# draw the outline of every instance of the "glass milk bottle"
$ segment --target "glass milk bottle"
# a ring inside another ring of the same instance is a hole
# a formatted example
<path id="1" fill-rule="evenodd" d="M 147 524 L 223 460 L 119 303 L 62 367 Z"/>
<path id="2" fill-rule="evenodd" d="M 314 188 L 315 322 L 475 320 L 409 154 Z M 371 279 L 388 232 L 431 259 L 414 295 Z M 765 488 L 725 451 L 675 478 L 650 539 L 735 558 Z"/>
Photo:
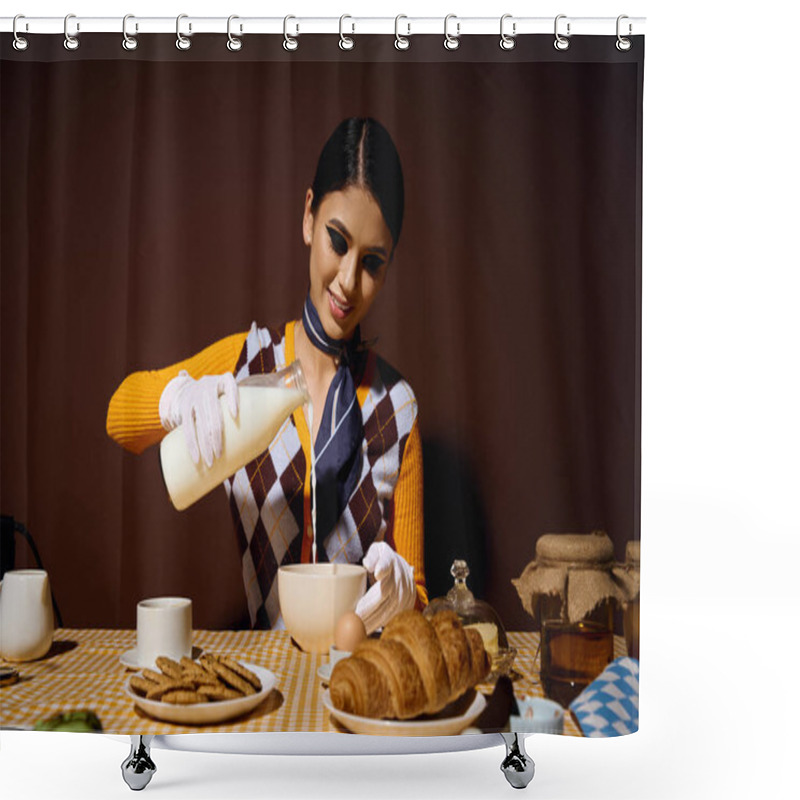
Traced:
<path id="1" fill-rule="evenodd" d="M 222 454 L 209 468 L 201 457 L 198 464 L 193 462 L 186 444 L 183 424 L 169 433 L 161 441 L 160 456 L 163 477 L 171 500 L 175 508 L 180 511 L 190 506 L 244 466 L 267 450 L 284 422 L 296 408 L 311 401 L 300 362 L 296 361 L 280 371 L 247 377 L 238 383 L 239 400 L 238 415 L 235 419 L 231 416 L 226 402 L 221 402 L 223 426 Z"/>

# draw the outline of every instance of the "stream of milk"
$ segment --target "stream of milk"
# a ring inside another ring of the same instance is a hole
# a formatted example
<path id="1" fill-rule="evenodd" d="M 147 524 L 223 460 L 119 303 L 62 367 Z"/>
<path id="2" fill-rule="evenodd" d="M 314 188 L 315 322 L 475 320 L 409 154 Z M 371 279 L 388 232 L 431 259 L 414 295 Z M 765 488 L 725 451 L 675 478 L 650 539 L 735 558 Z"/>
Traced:
<path id="1" fill-rule="evenodd" d="M 311 474 L 312 508 L 312 531 L 313 535 L 312 544 L 312 563 L 317 564 L 317 534 L 316 513 L 317 509 L 316 488 L 316 473 L 315 466 L 316 460 L 315 449 L 315 445 L 313 433 L 313 404 L 309 401 L 308 405 L 309 413 L 309 432 L 310 440 Z"/>

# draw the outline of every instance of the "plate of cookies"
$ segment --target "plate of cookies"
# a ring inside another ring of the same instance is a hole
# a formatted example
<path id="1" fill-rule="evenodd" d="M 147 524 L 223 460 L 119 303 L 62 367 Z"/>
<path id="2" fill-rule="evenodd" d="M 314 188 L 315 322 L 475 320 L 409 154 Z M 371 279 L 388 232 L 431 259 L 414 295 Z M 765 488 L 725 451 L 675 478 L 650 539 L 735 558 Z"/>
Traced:
<path id="1" fill-rule="evenodd" d="M 156 659 L 157 670 L 145 669 L 130 678 L 125 691 L 146 714 L 162 721 L 190 725 L 213 724 L 229 720 L 249 712 L 260 704 L 276 685 L 276 675 L 259 665 L 238 662 L 228 656 L 203 653 L 198 660 L 182 658 L 179 662 L 166 657 Z"/>

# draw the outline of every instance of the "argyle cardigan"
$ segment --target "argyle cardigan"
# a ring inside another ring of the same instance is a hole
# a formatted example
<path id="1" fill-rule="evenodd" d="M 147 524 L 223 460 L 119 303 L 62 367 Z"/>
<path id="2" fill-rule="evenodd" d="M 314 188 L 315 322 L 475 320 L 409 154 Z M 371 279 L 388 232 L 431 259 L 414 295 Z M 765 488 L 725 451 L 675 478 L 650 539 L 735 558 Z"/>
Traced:
<path id="1" fill-rule="evenodd" d="M 277 567 L 307 560 L 313 534 L 306 520 L 310 520 L 310 465 L 304 451 L 310 451 L 310 436 L 301 407 L 283 424 L 268 451 L 238 471 L 225 485 L 242 560 L 242 569 L 251 624 L 254 628 L 284 628 L 278 600 Z M 411 387 L 389 364 L 368 349 L 350 363 L 361 409 L 364 433 L 361 452 L 361 476 L 338 521 L 323 544 L 328 561 L 359 563 L 372 542 L 385 541 L 394 547 L 392 524 L 392 497 L 399 476 L 405 445 L 417 416 L 417 402 Z M 286 328 L 258 328 L 254 323 L 245 341 L 234 372 L 238 381 L 254 374 L 282 369 L 286 364 Z"/>

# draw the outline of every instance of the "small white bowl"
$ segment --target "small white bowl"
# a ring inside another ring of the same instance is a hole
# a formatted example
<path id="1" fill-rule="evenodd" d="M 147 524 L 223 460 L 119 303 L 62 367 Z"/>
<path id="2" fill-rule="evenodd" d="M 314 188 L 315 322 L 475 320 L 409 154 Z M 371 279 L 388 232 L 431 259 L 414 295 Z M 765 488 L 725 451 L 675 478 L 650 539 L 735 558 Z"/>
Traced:
<path id="1" fill-rule="evenodd" d="M 525 697 L 516 701 L 521 715 L 510 718 L 512 732 L 546 733 L 559 734 L 563 733 L 565 711 L 559 704 L 548 699 L 536 697 Z"/>

